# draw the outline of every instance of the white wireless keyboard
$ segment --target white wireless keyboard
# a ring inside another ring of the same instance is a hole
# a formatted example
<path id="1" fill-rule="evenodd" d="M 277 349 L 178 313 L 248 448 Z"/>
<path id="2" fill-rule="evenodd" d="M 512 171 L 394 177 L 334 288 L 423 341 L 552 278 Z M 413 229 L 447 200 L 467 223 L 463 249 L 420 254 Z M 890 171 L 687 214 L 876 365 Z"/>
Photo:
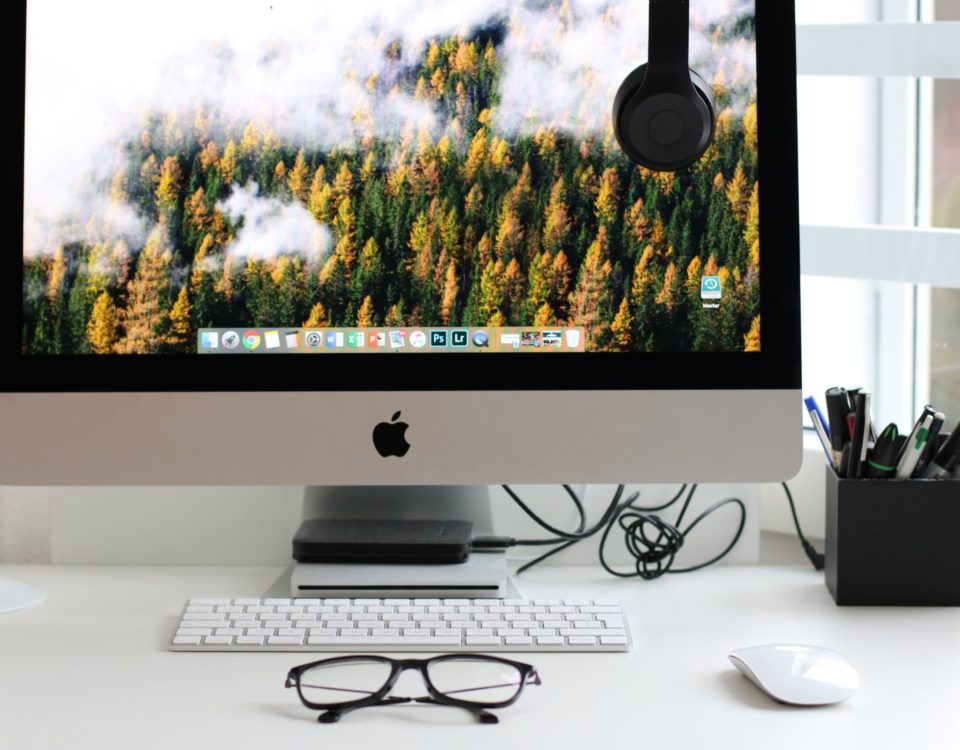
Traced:
<path id="1" fill-rule="evenodd" d="M 174 651 L 379 651 L 520 652 L 543 651 L 629 651 L 631 643 L 626 621 L 618 601 L 605 599 L 305 599 L 195 598 L 188 601 L 168 647 Z"/>

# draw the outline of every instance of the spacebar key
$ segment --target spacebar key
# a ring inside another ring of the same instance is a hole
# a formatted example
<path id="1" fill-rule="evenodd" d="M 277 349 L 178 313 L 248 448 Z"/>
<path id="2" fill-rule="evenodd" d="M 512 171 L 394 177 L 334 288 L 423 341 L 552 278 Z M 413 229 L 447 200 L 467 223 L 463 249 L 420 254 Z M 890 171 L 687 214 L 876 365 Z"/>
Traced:
<path id="1" fill-rule="evenodd" d="M 369 645 L 373 646 L 410 645 L 461 645 L 461 638 L 448 636 L 412 636 L 408 637 L 396 636 L 379 636 L 367 637 L 345 636 L 317 636 L 308 638 L 308 645 L 314 646 L 325 645 L 343 645 L 360 646 Z"/>

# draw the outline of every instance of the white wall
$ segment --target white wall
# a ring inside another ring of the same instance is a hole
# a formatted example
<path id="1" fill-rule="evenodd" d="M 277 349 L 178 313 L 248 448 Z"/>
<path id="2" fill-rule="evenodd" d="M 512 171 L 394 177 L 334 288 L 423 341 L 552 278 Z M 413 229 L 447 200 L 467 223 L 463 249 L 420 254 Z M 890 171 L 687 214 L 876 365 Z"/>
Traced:
<path id="1" fill-rule="evenodd" d="M 5 488 L 0 494 L 0 562 L 50 562 L 58 564 L 133 564 L 140 565 L 241 564 L 284 564 L 290 561 L 290 541 L 300 522 L 302 489 L 293 487 L 255 488 L 150 488 Z M 747 524 L 740 542 L 726 563 L 742 564 L 757 563 L 759 552 L 760 486 L 710 486 L 699 488 L 687 517 L 688 521 L 719 500 L 736 494 L 747 505 Z M 711 558 L 725 547 L 737 527 L 738 515 L 729 507 L 703 523 L 687 542 L 677 564 L 686 565 Z M 559 528 L 571 528 L 575 520 L 574 508 L 558 486 L 516 487 L 531 507 Z M 498 486 L 490 489 L 495 531 L 500 534 L 529 539 L 550 536 L 529 521 Z M 585 506 L 595 524 L 612 496 L 613 486 L 592 486 L 585 489 Z M 592 564 L 596 562 L 596 538 L 553 558 L 557 564 Z M 676 492 L 674 487 L 650 486 L 641 488 L 644 503 L 655 504 Z M 628 562 L 621 539 L 611 534 L 609 560 L 619 563 Z M 675 518 L 678 508 L 660 514 L 669 521 Z M 518 556 L 529 554 L 529 550 L 516 550 Z"/>

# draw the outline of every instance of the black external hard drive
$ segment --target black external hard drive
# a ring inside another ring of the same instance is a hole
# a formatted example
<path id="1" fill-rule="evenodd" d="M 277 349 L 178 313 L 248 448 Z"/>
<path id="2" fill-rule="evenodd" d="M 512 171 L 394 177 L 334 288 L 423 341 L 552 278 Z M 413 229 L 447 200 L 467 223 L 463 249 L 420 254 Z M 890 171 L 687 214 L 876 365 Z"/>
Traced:
<path id="1" fill-rule="evenodd" d="M 345 563 L 448 564 L 465 562 L 469 557 L 473 524 L 464 521 L 374 520 L 333 519 L 304 521 L 293 540 L 293 559 L 301 563 Z"/>

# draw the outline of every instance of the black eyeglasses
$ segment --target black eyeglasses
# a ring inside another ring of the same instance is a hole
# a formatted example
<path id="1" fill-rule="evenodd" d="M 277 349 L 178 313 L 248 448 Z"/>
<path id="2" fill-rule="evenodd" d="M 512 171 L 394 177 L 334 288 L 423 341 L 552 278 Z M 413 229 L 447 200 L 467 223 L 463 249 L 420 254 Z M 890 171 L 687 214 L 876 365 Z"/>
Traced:
<path id="1" fill-rule="evenodd" d="M 360 708 L 413 702 L 459 707 L 471 711 L 481 723 L 498 723 L 498 718 L 487 710 L 510 706 L 517 700 L 526 684 L 540 685 L 541 681 L 534 667 L 530 665 L 481 654 L 450 654 L 427 659 L 396 660 L 387 657 L 358 655 L 333 658 L 298 666 L 290 670 L 284 687 L 296 687 L 303 704 L 311 709 L 325 711 L 317 719 L 322 723 L 334 723 L 346 713 Z M 407 670 L 418 670 L 423 677 L 429 696 L 415 698 L 389 696 L 401 673 Z"/>

